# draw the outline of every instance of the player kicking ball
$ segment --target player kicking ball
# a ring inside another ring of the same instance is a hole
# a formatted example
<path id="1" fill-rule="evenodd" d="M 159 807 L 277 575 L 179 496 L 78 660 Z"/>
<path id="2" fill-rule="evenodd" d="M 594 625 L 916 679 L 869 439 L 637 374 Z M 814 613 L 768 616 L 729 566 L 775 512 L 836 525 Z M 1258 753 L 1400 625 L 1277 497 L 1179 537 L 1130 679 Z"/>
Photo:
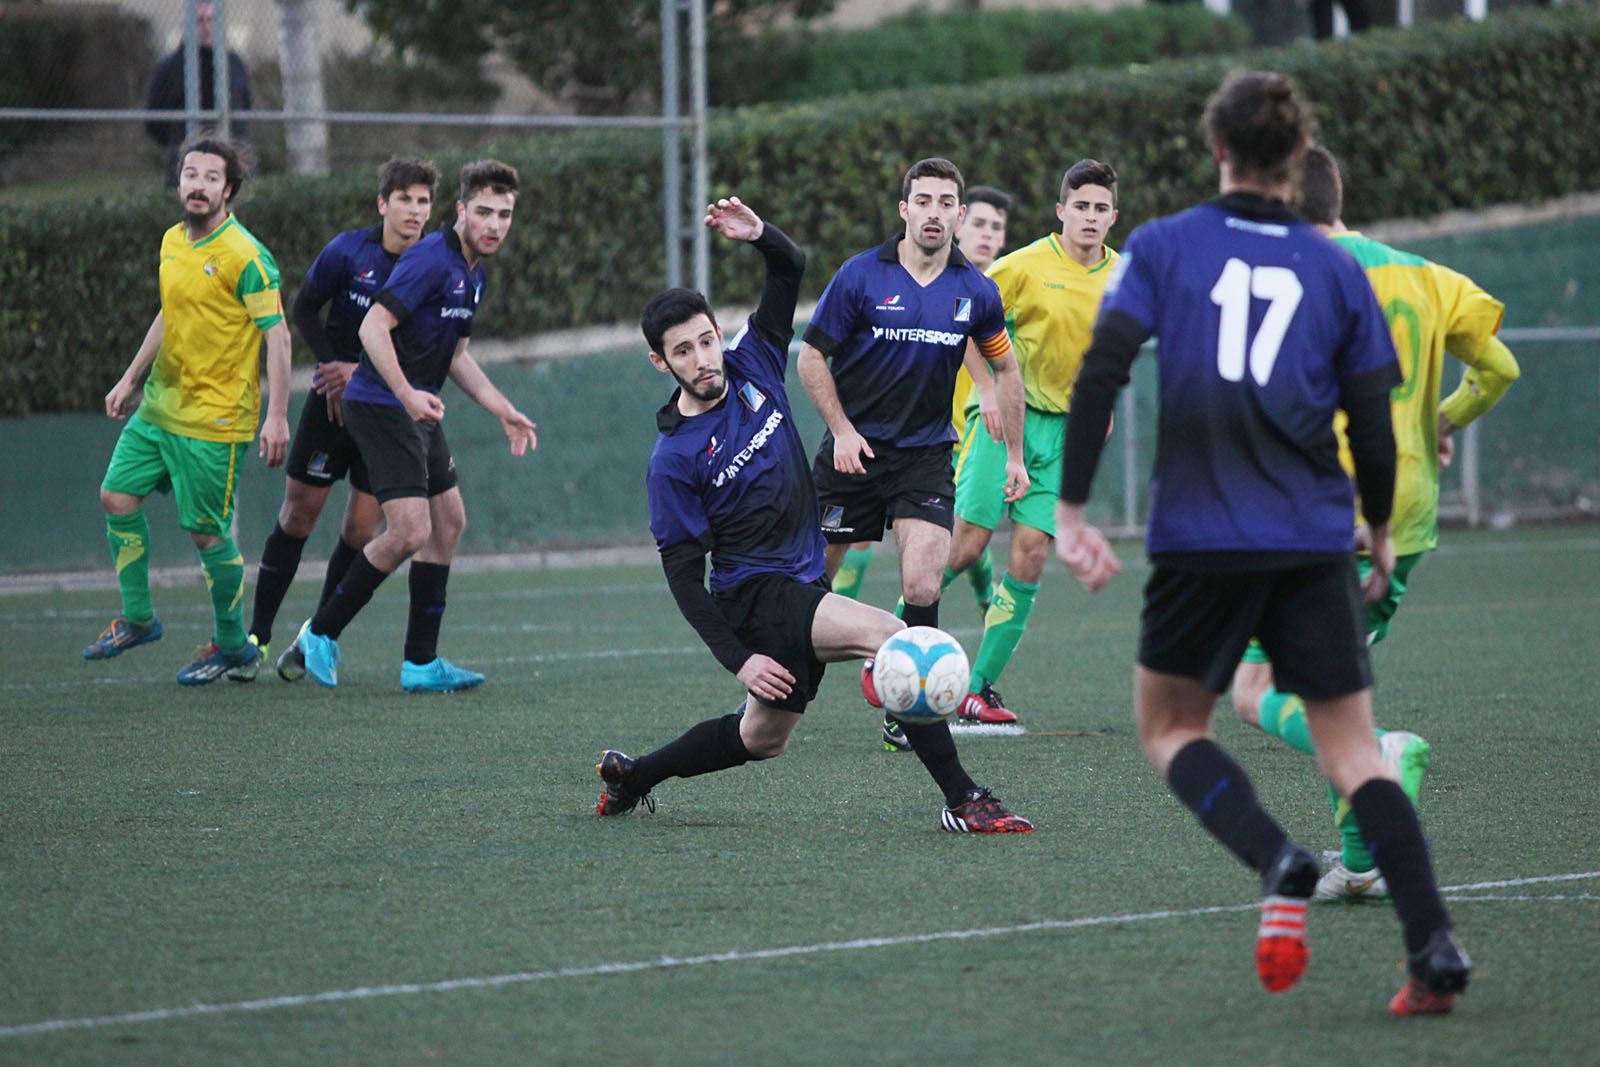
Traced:
<path id="1" fill-rule="evenodd" d="M 749 694 L 738 711 L 703 721 L 669 743 L 636 759 L 614 750 L 605 750 L 596 769 L 606 786 L 596 809 L 600 816 L 626 815 L 642 802 L 654 811 L 653 788 L 670 777 L 688 778 L 779 756 L 819 686 L 827 663 L 868 657 L 905 624 L 888 612 L 830 592 L 824 576 L 824 545 L 807 453 L 797 431 L 785 386 L 786 361 L 805 256 L 791 240 L 734 197 L 708 207 L 705 224 L 728 239 L 754 243 L 768 268 L 760 305 L 729 347 L 703 294 L 679 287 L 658 294 L 642 309 L 641 324 L 655 369 L 672 377 L 679 387 L 655 418 L 660 432 L 647 469 L 651 525 L 670 589 L 681 611 L 723 666 L 738 678 Z M 947 722 L 905 727 L 905 735 L 946 798 L 940 825 L 951 832 L 1015 833 L 1032 831 L 1031 822 L 1012 813 L 962 768 Z M 708 590 L 704 577 L 706 553 L 713 560 Z"/>

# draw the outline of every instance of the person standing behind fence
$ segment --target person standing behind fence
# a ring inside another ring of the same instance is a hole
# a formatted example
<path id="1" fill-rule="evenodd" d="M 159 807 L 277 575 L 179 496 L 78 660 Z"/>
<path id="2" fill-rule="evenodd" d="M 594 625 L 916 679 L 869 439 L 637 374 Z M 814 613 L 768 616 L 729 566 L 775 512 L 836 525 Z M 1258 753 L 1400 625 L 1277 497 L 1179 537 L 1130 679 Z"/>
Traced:
<path id="1" fill-rule="evenodd" d="M 147 93 L 146 108 L 150 110 L 182 110 L 186 108 L 185 89 L 185 50 L 181 41 L 179 46 L 160 61 L 153 70 Z M 203 1 L 197 7 L 195 28 L 199 55 L 199 106 L 202 111 L 217 107 L 214 80 L 215 4 Z M 145 127 L 152 140 L 165 149 L 164 182 L 169 188 L 178 185 L 179 148 L 186 136 L 185 121 L 150 120 Z M 228 106 L 232 112 L 249 111 L 253 105 L 248 69 L 238 52 L 228 51 Z M 235 120 L 230 122 L 230 138 L 236 143 L 245 141 L 245 123 Z"/>
<path id="2" fill-rule="evenodd" d="M 1247 772 L 1209 735 L 1212 712 L 1251 636 L 1259 637 L 1284 687 L 1303 695 L 1323 772 L 1348 803 L 1391 891 L 1407 954 L 1408 981 L 1389 1003 L 1396 1015 L 1449 1012 L 1469 980 L 1470 963 L 1453 933 L 1414 806 L 1384 767 L 1374 729 L 1363 600 L 1375 601 L 1386 592 L 1396 557 L 1389 527 L 1397 472 L 1389 393 L 1403 378 L 1384 316 L 1357 261 L 1296 214 L 1286 201 L 1314 127 L 1309 109 L 1288 77 L 1271 71 L 1236 71 L 1226 77 L 1206 106 L 1201 128 L 1220 173 L 1221 197 L 1135 229 L 1107 289 L 1074 392 L 1057 514 L 1058 555 L 1088 589 L 1097 590 L 1121 568 L 1107 541 L 1082 515 L 1116 398 L 1145 339 L 1158 338 L 1159 429 L 1146 545 L 1153 567 L 1145 589 L 1134 689 L 1135 714 L 1145 756 L 1209 833 L 1260 875 L 1264 896 L 1256 943 L 1257 976 L 1270 993 L 1290 989 L 1307 967 L 1306 914 L 1320 871 L 1315 857 L 1292 840 L 1259 802 Z M 1371 533 L 1371 573 L 1364 584 L 1356 576 L 1352 481 L 1339 464 L 1334 411 L 1345 411 L 1357 482 Z"/>
<path id="3" fill-rule="evenodd" d="M 236 147 L 219 138 L 201 137 L 183 145 L 179 192 L 186 218 L 166 232 L 160 249 L 160 308 L 131 364 L 104 400 L 107 416 L 126 420 L 100 489 L 123 610 L 83 652 L 85 660 L 107 659 L 163 636 L 151 604 L 148 556 L 149 526 L 141 505 L 149 492 L 173 493 L 183 527 L 199 550 L 216 622 L 212 640 L 178 676 L 179 683 L 197 686 L 261 658 L 258 648 L 246 642 L 242 614 L 244 562 L 230 534 L 239 468 L 246 443 L 255 437 L 260 406 L 259 355 L 263 334 L 267 340 L 268 412 L 260 434 L 260 453 L 272 468 L 283 464 L 290 438 L 287 418 L 291 343 L 280 297 L 278 268 L 271 254 L 227 209 L 242 189 L 247 174 Z M 129 418 L 140 383 L 148 369 L 143 401 Z"/>

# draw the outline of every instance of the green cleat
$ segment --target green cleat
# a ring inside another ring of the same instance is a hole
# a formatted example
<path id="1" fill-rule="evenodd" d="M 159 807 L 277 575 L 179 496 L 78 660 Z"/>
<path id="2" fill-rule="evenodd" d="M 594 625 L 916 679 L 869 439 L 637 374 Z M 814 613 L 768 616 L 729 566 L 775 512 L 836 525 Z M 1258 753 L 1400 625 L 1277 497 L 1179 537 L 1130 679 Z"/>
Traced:
<path id="1" fill-rule="evenodd" d="M 1419 806 L 1420 785 L 1431 760 L 1431 747 L 1423 738 L 1409 731 L 1396 730 L 1385 732 L 1380 739 L 1380 751 L 1385 770 L 1395 778 L 1414 806 Z"/>
<path id="2" fill-rule="evenodd" d="M 255 680 L 263 663 L 267 661 L 270 654 L 270 644 L 262 644 L 254 634 L 249 634 L 247 638 L 247 644 L 260 650 L 260 655 L 247 663 L 230 669 L 225 673 L 229 680 L 237 682 L 251 682 Z"/>

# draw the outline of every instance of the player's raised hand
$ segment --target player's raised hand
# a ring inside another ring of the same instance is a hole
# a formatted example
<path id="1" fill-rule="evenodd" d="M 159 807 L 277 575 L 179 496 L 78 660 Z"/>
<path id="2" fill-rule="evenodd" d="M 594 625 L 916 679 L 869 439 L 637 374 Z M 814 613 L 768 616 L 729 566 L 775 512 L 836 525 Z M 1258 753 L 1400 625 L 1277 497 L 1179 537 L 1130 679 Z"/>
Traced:
<path id="1" fill-rule="evenodd" d="M 1013 503 L 1021 499 L 1028 491 L 1031 485 L 1031 479 L 1026 470 L 1025 464 L 1020 460 L 1014 460 L 1008 459 L 1006 466 L 1006 480 L 1004 488 L 1004 500 L 1008 503 Z"/>
<path id="2" fill-rule="evenodd" d="M 866 440 L 853 430 L 843 435 L 834 437 L 834 468 L 838 473 L 865 474 L 865 468 L 861 457 L 876 458 L 875 454 Z"/>
<path id="3" fill-rule="evenodd" d="M 1096 592 L 1123 568 L 1101 530 L 1083 521 L 1081 508 L 1062 501 L 1057 508 L 1057 556 L 1089 592 Z"/>
<path id="4" fill-rule="evenodd" d="M 732 240 L 753 241 L 760 237 L 765 224 L 756 213 L 735 196 L 721 199 L 708 206 L 703 224 Z"/>
<path id="5" fill-rule="evenodd" d="M 782 664 L 768 656 L 758 653 L 752 655 L 735 675 L 747 690 L 763 701 L 772 701 L 784 699 L 789 695 L 795 680 L 793 676 Z"/>
<path id="6" fill-rule="evenodd" d="M 514 408 L 500 420 L 509 441 L 511 454 L 517 458 L 537 448 L 536 424 Z"/>
<path id="7" fill-rule="evenodd" d="M 264 421 L 259 437 L 258 450 L 269 468 L 275 468 L 284 464 L 290 440 L 290 434 L 287 416 L 269 416 Z"/>

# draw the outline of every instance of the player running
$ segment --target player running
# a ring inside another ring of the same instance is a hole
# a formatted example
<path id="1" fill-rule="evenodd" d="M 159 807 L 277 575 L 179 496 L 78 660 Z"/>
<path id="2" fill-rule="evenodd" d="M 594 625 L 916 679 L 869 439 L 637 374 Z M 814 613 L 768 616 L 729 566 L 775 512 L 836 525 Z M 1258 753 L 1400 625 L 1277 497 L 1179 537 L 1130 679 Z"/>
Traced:
<path id="1" fill-rule="evenodd" d="M 1387 883 L 1403 930 L 1409 977 L 1389 1005 L 1396 1014 L 1447 1013 L 1470 978 L 1470 962 L 1452 932 L 1415 807 L 1384 768 L 1374 730 L 1363 605 L 1384 595 L 1396 560 L 1389 531 L 1396 462 L 1388 393 L 1402 378 L 1385 320 L 1358 264 L 1296 215 L 1286 201 L 1313 122 L 1290 79 L 1273 72 L 1237 71 L 1209 99 L 1202 124 L 1220 172 L 1221 197 L 1134 230 L 1110 284 L 1075 389 L 1057 518 L 1059 556 L 1090 591 L 1100 588 L 1121 566 L 1100 532 L 1081 514 L 1116 398 L 1145 339 L 1158 337 L 1159 431 L 1147 540 L 1153 570 L 1146 586 L 1133 699 L 1145 755 L 1211 834 L 1261 876 L 1265 894 L 1256 946 L 1257 976 L 1270 992 L 1291 988 L 1307 966 L 1305 918 L 1319 872 L 1315 856 L 1291 840 L 1262 806 L 1245 771 L 1210 736 L 1211 714 L 1252 635 L 1260 638 L 1282 685 L 1302 695 L 1322 769 L 1351 809 Z M 1337 408 L 1348 415 L 1348 440 L 1370 531 L 1372 571 L 1363 585 L 1354 564 L 1353 487 L 1338 462 L 1333 420 Z"/>
<path id="2" fill-rule="evenodd" d="M 1360 263 L 1383 308 L 1400 360 L 1404 381 L 1389 397 L 1398 457 L 1391 528 L 1397 559 L 1385 596 L 1366 606 L 1366 630 L 1369 646 L 1383 640 L 1408 588 L 1413 567 L 1437 544 L 1437 511 L 1441 454 L 1447 454 L 1453 433 L 1493 408 L 1521 373 L 1516 358 L 1496 336 L 1503 317 L 1503 305 L 1462 274 L 1348 230 L 1342 221 L 1343 189 L 1337 161 L 1324 147 L 1314 146 L 1307 151 L 1297 199 L 1301 213 Z M 1274 687 L 1272 668 L 1259 644 L 1253 641 L 1234 676 L 1231 698 L 1240 717 L 1303 753 L 1315 752 L 1303 699 Z M 1349 802 L 1331 794 L 1342 846 L 1316 886 L 1314 900 L 1386 899 L 1389 889 L 1362 838 Z M 1427 741 L 1408 730 L 1377 731 L 1387 772 L 1398 780 L 1414 805 L 1431 755 Z M 1459 387 L 1440 403 L 1441 381 L 1446 352 L 1467 366 Z M 1357 560 L 1363 578 L 1371 570 L 1371 559 L 1364 552 Z"/>

